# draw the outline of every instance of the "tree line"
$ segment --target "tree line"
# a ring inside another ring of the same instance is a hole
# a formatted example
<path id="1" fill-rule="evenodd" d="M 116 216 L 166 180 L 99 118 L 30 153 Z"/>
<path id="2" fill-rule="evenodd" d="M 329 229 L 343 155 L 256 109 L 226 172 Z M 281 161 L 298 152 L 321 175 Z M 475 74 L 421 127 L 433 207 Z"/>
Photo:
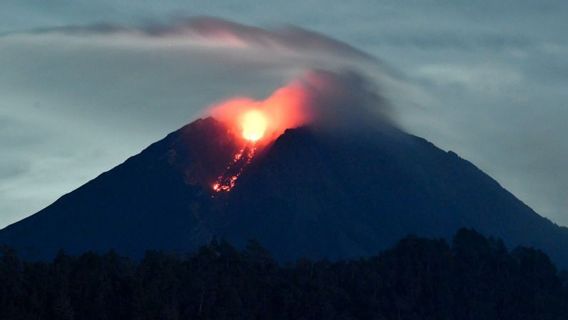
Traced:
<path id="1" fill-rule="evenodd" d="M 524 247 L 508 251 L 501 240 L 485 237 L 473 230 L 463 229 L 457 232 L 450 243 L 444 240 L 407 237 L 390 249 L 372 257 L 339 261 L 314 261 L 306 259 L 283 265 L 277 263 L 259 243 L 252 241 L 240 251 L 224 241 L 214 241 L 190 255 L 176 255 L 153 251 L 148 251 L 143 259 L 135 261 L 110 252 L 105 254 L 87 253 L 75 257 L 61 252 L 50 262 L 30 262 L 21 260 L 14 251 L 4 247 L 0 253 L 0 319 L 152 319 L 365 319 L 389 320 L 420 319 L 490 320 L 495 319 L 568 319 L 568 287 L 564 277 L 541 251 Z"/>

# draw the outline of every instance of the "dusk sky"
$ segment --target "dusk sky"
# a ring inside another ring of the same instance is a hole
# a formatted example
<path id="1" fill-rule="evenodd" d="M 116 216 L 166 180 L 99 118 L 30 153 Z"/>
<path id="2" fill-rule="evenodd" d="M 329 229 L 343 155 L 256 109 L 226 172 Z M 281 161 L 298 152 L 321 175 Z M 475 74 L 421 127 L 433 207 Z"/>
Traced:
<path id="1" fill-rule="evenodd" d="M 355 1 L 331 3 L 319 0 L 287 1 L 280 5 L 268 2 L 249 1 L 227 2 L 167 0 L 163 1 L 1 0 L 0 11 L 0 228 L 34 213 L 176 129 L 204 114 L 207 107 L 236 94 L 262 98 L 309 68 L 360 70 L 377 84 L 379 90 L 390 103 L 393 119 L 403 128 L 473 162 L 543 216 L 568 226 L 568 143 L 565 136 L 568 119 L 568 26 L 566 1 L 485 0 L 473 1 Z M 204 33 L 204 25 L 223 32 Z"/>

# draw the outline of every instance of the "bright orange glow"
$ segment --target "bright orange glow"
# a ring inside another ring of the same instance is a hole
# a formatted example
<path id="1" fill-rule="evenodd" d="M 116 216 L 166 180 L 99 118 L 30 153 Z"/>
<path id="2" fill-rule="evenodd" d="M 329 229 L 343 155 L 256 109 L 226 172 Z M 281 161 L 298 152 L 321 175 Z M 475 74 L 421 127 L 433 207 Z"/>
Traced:
<path id="1" fill-rule="evenodd" d="M 255 142 L 261 139 L 264 135 L 267 129 L 268 123 L 267 119 L 263 113 L 257 110 L 250 110 L 243 115 L 241 119 L 242 134 L 243 138 L 250 141 Z"/>
<path id="2" fill-rule="evenodd" d="M 232 98 L 214 106 L 210 110 L 210 115 L 224 123 L 237 135 L 241 137 L 245 142 L 252 142 L 266 144 L 274 140 L 287 129 L 297 127 L 309 122 L 310 115 L 309 102 L 312 98 L 304 83 L 297 80 L 286 86 L 279 88 L 264 100 L 254 100 L 250 98 L 242 97 Z"/>
<path id="3" fill-rule="evenodd" d="M 298 127 L 310 121 L 310 103 L 314 98 L 312 88 L 302 81 L 294 81 L 289 84 L 276 90 L 264 100 L 254 100 L 249 98 L 239 97 L 227 100 L 211 108 L 210 115 L 227 125 L 228 129 L 238 138 L 242 139 L 240 148 L 234 155 L 224 170 L 210 186 L 215 193 L 230 192 L 236 185 L 237 181 L 257 152 L 280 136 L 286 129 Z"/>
<path id="4" fill-rule="evenodd" d="M 225 171 L 221 175 L 217 177 L 216 182 L 212 186 L 213 191 L 218 192 L 229 192 L 235 187 L 237 180 L 244 170 L 250 163 L 255 154 L 256 150 L 256 146 L 254 145 L 246 145 L 241 148 L 233 157 L 231 161 L 227 166 Z"/>

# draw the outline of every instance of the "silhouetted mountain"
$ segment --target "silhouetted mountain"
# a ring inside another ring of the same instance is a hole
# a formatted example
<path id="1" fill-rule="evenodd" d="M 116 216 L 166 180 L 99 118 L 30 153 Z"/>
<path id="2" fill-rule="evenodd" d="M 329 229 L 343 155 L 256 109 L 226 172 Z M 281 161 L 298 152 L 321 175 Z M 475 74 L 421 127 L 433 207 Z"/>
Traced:
<path id="1" fill-rule="evenodd" d="M 185 126 L 113 169 L 65 196 L 38 213 L 0 231 L 0 243 L 7 243 L 28 258 L 50 258 L 61 248 L 73 254 L 88 250 L 105 251 L 112 248 L 121 253 L 140 258 L 146 249 L 159 249 L 175 252 L 191 251 L 214 238 L 224 238 L 241 247 L 250 239 L 257 239 L 280 260 L 289 260 L 304 256 L 314 258 L 342 258 L 373 255 L 409 234 L 449 238 L 459 227 L 472 227 L 485 234 L 503 238 L 508 245 L 527 245 L 541 248 L 563 267 L 568 266 L 568 229 L 557 226 L 537 214 L 473 165 L 451 152 L 444 152 L 425 140 L 392 128 L 365 130 L 351 134 L 334 134 L 309 127 L 288 130 L 274 142 L 260 151 L 240 177 L 234 189 L 226 193 L 214 193 L 210 187 L 241 147 L 222 124 L 210 117 Z"/>

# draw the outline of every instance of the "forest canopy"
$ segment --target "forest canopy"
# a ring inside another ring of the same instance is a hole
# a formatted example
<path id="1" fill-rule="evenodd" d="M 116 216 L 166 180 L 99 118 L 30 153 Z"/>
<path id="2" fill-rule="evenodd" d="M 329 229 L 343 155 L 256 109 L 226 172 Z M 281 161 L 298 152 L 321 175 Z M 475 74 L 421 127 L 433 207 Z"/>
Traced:
<path id="1" fill-rule="evenodd" d="M 139 262 L 110 252 L 105 254 L 87 253 L 73 257 L 62 252 L 51 262 L 23 262 L 10 248 L 3 248 L 0 254 L 0 319 L 273 319 L 555 319 L 568 319 L 568 290 L 566 282 L 546 255 L 539 250 L 523 247 L 508 251 L 502 241 L 485 237 L 473 230 L 463 229 L 456 233 L 451 243 L 440 239 L 427 239 L 410 236 L 399 241 L 394 247 L 375 256 L 358 259 L 337 261 L 313 261 L 306 259 L 283 265 L 278 264 L 258 242 L 251 241 L 245 249 L 238 250 L 225 241 L 214 241 L 194 253 L 183 256 L 150 250 Z"/>

